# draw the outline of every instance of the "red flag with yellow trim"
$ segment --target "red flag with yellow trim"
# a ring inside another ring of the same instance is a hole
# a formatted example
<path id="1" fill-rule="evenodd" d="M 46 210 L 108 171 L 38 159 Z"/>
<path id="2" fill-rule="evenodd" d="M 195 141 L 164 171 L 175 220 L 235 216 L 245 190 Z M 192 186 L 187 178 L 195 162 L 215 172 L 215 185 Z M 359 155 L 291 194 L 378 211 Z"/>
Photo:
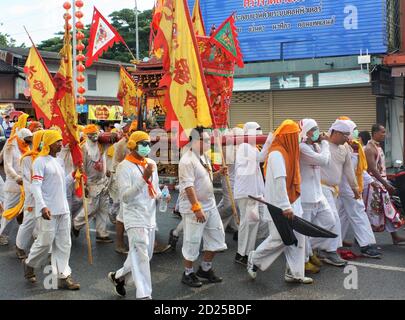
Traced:
<path id="1" fill-rule="evenodd" d="M 37 119 L 43 119 L 46 128 L 50 128 L 54 110 L 53 112 L 54 106 L 53 104 L 56 91 L 50 74 L 40 54 L 36 48 L 32 47 L 30 51 L 25 65 L 24 70 L 30 91 L 32 104 L 36 114 Z"/>
<path id="2" fill-rule="evenodd" d="M 162 13 L 160 19 L 158 32 L 154 40 L 154 51 L 162 53 L 163 66 L 165 74 L 160 84 L 160 88 L 167 88 L 164 104 L 167 110 L 166 129 L 170 130 L 179 123 L 180 127 L 179 146 L 184 146 L 188 141 L 188 137 L 191 130 L 197 126 L 212 127 L 212 120 L 210 112 L 210 102 L 208 96 L 201 60 L 197 47 L 197 43 L 188 7 L 186 0 L 165 0 L 163 3 Z"/>
<path id="3" fill-rule="evenodd" d="M 74 166 L 80 166 L 83 162 L 82 151 L 80 147 L 80 140 L 78 128 L 78 116 L 76 110 L 76 99 L 73 87 L 73 62 L 72 53 L 71 36 L 69 31 L 65 31 L 63 47 L 60 52 L 61 61 L 59 70 L 55 76 L 54 80 L 56 91 L 55 96 L 55 100 L 59 107 L 60 111 L 60 116 L 53 118 L 52 125 L 57 126 L 61 129 L 65 145 L 69 144 L 73 160 Z"/>

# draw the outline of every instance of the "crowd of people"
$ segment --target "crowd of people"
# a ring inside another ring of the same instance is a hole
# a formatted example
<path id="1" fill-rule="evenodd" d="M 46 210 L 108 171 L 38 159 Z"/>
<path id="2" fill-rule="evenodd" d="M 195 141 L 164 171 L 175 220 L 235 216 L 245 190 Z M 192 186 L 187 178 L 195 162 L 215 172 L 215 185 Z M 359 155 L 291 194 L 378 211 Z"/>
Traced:
<path id="1" fill-rule="evenodd" d="M 242 143 L 232 143 L 223 147 L 225 163 L 215 169 L 211 162 L 210 152 L 212 147 L 209 131 L 200 127 L 191 130 L 189 143 L 183 150 L 178 168 L 179 190 L 175 211 L 183 217 L 177 228 L 170 231 L 169 244 L 160 249 L 155 241 L 157 201 L 171 202 L 171 197 L 162 197 L 156 160 L 151 159 L 152 142 L 148 132 L 139 131 L 136 121 L 112 130 L 124 137 L 116 143 L 108 145 L 99 142 L 100 130 L 94 123 L 80 128 L 83 165 L 79 168 L 74 167 L 68 144 L 63 146 L 61 133 L 56 129 L 44 130 L 39 122 L 27 122 L 28 115 L 23 114 L 12 128 L 2 153 L 5 181 L 0 176 L 1 188 L 0 195 L 2 215 L 0 227 L 0 246 L 8 246 L 10 228 L 17 220 L 20 224 L 16 238 L 16 256 L 24 263 L 24 276 L 30 283 L 35 283 L 37 269 L 50 262 L 54 273 L 58 278 L 58 289 L 79 290 L 81 285 L 74 281 L 69 263 L 72 239 L 78 237 L 86 222 L 83 200 L 76 192 L 78 172 L 85 177 L 85 195 L 88 205 L 88 217 L 95 220 L 97 244 L 115 243 L 116 251 L 127 256 L 122 268 L 107 275 L 117 295 L 125 297 L 128 283 L 135 283 L 137 299 L 152 299 L 152 277 L 150 266 L 154 251 L 175 249 L 179 238 L 183 234 L 182 254 L 184 261 L 184 270 L 181 281 L 189 287 L 201 287 L 205 283 L 216 283 L 224 281 L 213 269 L 215 254 L 226 250 L 225 229 L 233 230 L 237 244 L 234 262 L 246 267 L 248 276 L 255 280 L 259 271 L 266 271 L 283 252 L 286 258 L 285 281 L 289 283 L 311 284 L 314 280 L 309 276 L 319 272 L 324 263 L 339 267 L 345 266 L 347 262 L 339 253 L 340 248 L 353 245 L 346 240 L 350 228 L 363 256 L 378 259 L 383 257 L 373 232 L 390 232 L 394 246 L 405 241 L 398 231 L 404 222 L 389 198 L 396 190 L 387 179 L 384 152 L 381 146 L 385 139 L 385 127 L 377 124 L 372 127 L 371 134 L 359 131 L 356 124 L 347 117 L 341 117 L 333 123 L 328 133 L 322 133 L 314 119 L 303 119 L 298 123 L 287 119 L 269 136 L 263 146 L 256 146 L 256 138 Z M 294 231 L 297 245 L 286 245 L 266 206 L 250 197 L 259 198 L 282 210 L 284 218 L 291 220 L 300 217 L 336 235 L 336 238 L 311 238 Z M 225 136 L 263 136 L 259 123 L 250 122 L 226 131 Z M 217 204 L 213 188 L 218 175 L 223 189 L 221 201 Z M 108 220 L 116 225 L 116 238 L 112 239 L 108 231 Z M 203 252 L 198 270 L 193 269 Z M 237 208 L 237 214 L 233 209 L 233 200 Z M 125 244 L 125 232 L 128 238 L 128 245 Z"/>

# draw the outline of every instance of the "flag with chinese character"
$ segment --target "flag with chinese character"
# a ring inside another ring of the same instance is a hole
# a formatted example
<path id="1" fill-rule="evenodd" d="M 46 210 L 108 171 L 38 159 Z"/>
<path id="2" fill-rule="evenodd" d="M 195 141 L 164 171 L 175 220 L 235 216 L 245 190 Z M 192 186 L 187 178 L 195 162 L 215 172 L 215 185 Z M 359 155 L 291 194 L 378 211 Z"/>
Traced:
<path id="1" fill-rule="evenodd" d="M 32 104 L 36 114 L 37 119 L 43 119 L 45 127 L 50 127 L 53 114 L 53 104 L 56 91 L 50 74 L 40 54 L 36 48 L 32 46 L 24 68 L 28 85 L 29 86 Z"/>
<path id="2" fill-rule="evenodd" d="M 162 14 L 159 25 L 159 29 L 155 38 L 154 45 L 154 51 L 160 51 L 163 53 L 162 60 L 165 74 L 160 84 L 160 88 L 166 88 L 166 93 L 164 104 L 167 109 L 166 129 L 171 130 L 178 122 L 180 127 L 179 138 L 179 145 L 182 146 L 188 142 L 188 137 L 191 130 L 197 126 L 212 127 L 212 120 L 210 110 L 210 103 L 208 95 L 200 57 L 188 7 L 186 0 L 165 0 L 163 4 Z"/>
<path id="3" fill-rule="evenodd" d="M 243 69 L 244 64 L 243 62 L 243 58 L 237 36 L 234 15 L 232 14 L 229 18 L 225 20 L 221 26 L 212 34 L 211 38 L 214 43 L 223 48 L 225 54 L 227 54 L 230 58 L 235 60 L 236 64 Z"/>
<path id="4" fill-rule="evenodd" d="M 134 80 L 124 67 L 121 67 L 120 74 L 120 79 L 119 88 L 117 96 L 119 100 L 121 105 L 124 109 L 124 115 L 128 117 L 138 114 L 139 99 L 143 95 L 142 89 L 138 88 Z"/>
<path id="5" fill-rule="evenodd" d="M 55 96 L 55 100 L 59 107 L 60 111 L 60 115 L 53 117 L 52 125 L 59 127 L 61 130 L 64 141 L 64 145 L 69 144 L 73 160 L 74 166 L 80 166 L 83 161 L 82 152 L 79 144 L 80 140 L 78 128 L 78 116 L 76 110 L 76 99 L 73 87 L 73 64 L 72 53 L 71 36 L 69 31 L 66 31 L 64 37 L 64 44 L 60 54 L 61 60 L 59 69 L 54 78 L 55 87 L 56 91 Z"/>
<path id="6" fill-rule="evenodd" d="M 205 36 L 206 34 L 204 23 L 202 16 L 200 5 L 200 0 L 196 0 L 194 6 L 192 18 L 193 23 L 194 31 L 197 36 Z"/>
<path id="7" fill-rule="evenodd" d="M 89 44 L 87 50 L 87 54 L 86 67 L 90 67 L 101 55 L 115 44 L 121 42 L 125 44 L 124 40 L 118 32 L 94 6 L 94 10 L 91 28 L 90 31 Z"/>

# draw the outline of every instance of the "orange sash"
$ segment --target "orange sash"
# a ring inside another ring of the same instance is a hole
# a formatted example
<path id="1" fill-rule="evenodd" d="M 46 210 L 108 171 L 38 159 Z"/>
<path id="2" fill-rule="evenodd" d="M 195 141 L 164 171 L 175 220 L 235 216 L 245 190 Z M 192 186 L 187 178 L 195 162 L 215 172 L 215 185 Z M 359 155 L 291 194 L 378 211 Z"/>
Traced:
<path id="1" fill-rule="evenodd" d="M 145 157 L 142 161 L 136 158 L 131 154 L 129 154 L 125 159 L 130 162 L 136 165 L 141 166 L 145 169 L 148 164 L 148 163 Z M 152 182 L 150 180 L 146 180 L 144 177 L 145 182 L 147 183 L 148 187 L 149 194 L 152 199 L 154 199 L 157 197 L 157 193 L 153 186 Z"/>

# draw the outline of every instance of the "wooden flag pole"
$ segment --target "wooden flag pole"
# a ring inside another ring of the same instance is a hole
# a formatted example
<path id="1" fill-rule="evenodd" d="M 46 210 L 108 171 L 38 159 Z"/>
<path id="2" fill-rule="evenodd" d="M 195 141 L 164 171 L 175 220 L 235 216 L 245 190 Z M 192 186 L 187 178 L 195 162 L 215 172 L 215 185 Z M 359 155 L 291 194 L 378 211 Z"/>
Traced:
<path id="1" fill-rule="evenodd" d="M 92 248 L 91 243 L 90 232 L 88 210 L 88 204 L 87 199 L 85 193 L 85 186 L 83 176 L 81 178 L 81 184 L 83 195 L 83 204 L 84 212 L 86 227 L 86 236 L 88 251 L 88 260 L 90 265 L 93 265 L 93 263 Z"/>

